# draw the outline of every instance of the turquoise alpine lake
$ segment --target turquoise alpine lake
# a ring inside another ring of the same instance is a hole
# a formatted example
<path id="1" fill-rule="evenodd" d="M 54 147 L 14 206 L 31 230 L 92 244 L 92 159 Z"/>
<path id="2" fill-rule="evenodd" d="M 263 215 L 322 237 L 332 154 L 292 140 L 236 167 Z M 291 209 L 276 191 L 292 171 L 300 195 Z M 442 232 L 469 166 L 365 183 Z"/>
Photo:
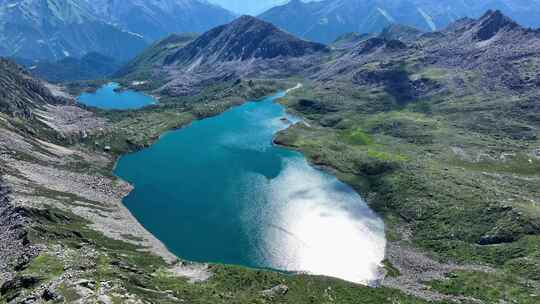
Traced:
<path id="1" fill-rule="evenodd" d="M 78 98 L 78 102 L 93 107 L 110 110 L 121 110 L 136 109 L 156 103 L 156 101 L 153 97 L 131 90 L 116 91 L 120 88 L 118 83 L 111 82 L 103 86 L 93 93 L 83 93 Z"/>
<path id="2" fill-rule="evenodd" d="M 144 150 L 124 156 L 117 163 L 115 174 L 131 183 L 135 188 L 124 200 L 125 205 L 141 223 L 179 257 L 193 261 L 232 264 L 330 276 L 368 285 L 379 278 L 380 263 L 384 258 L 386 241 L 383 222 L 366 204 L 356 192 L 327 172 L 311 167 L 301 153 L 272 145 L 274 134 L 299 120 L 285 113 L 284 108 L 273 100 L 284 96 L 284 92 L 257 102 L 249 102 L 229 110 L 218 116 L 194 122 L 185 128 L 164 134 L 155 144 Z"/>

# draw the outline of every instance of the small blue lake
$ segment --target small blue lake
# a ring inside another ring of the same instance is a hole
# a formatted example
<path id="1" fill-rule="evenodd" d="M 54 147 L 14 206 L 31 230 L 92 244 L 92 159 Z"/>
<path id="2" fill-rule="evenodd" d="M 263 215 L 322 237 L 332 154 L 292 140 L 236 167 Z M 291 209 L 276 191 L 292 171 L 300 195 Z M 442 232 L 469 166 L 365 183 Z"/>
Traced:
<path id="1" fill-rule="evenodd" d="M 192 261 L 221 263 L 304 272 L 341 278 L 349 281 L 367 284 L 377 279 L 379 266 L 384 257 L 386 245 L 383 222 L 367 205 L 357 193 L 330 174 L 310 166 L 302 154 L 273 145 L 272 140 L 275 133 L 288 127 L 296 119 L 287 115 L 282 106 L 272 101 L 284 94 L 279 94 L 261 101 L 245 103 L 218 116 L 195 122 L 185 128 L 167 133 L 148 149 L 122 157 L 117 163 L 115 174 L 133 184 L 136 188 L 123 201 L 137 219 L 179 257 Z"/>
<path id="2" fill-rule="evenodd" d="M 127 90 L 117 91 L 120 87 L 118 83 L 111 82 L 103 86 L 93 93 L 82 93 L 77 99 L 79 102 L 88 106 L 109 110 L 123 110 L 136 109 L 156 103 L 156 101 L 153 97 L 131 90 Z"/>

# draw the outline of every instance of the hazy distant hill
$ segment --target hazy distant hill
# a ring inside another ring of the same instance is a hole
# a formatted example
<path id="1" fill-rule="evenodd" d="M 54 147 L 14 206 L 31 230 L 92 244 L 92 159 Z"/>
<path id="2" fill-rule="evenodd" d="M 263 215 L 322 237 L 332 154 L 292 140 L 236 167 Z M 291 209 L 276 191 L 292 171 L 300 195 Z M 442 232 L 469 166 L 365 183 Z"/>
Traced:
<path id="1" fill-rule="evenodd" d="M 366 33 L 378 32 L 390 25 L 396 23 L 410 26 L 425 30 L 438 30 L 463 17 L 479 17 L 488 9 L 498 9 L 525 26 L 536 27 L 540 25 L 540 0 L 482 0 L 474 1 L 434 0 L 326 0 L 306 3 L 299 0 L 293 0 L 285 5 L 275 7 L 261 14 L 260 18 L 268 21 L 290 32 L 310 40 L 329 43 L 345 33 L 353 32 Z"/>
<path id="2" fill-rule="evenodd" d="M 204 1 L 192 0 L 68 0 L 0 0 L 0 55 L 12 57 L 32 59 L 44 59 L 54 61 L 67 57 L 81 57 L 90 52 L 97 52 L 120 61 L 130 60 L 152 42 L 174 32 L 203 32 L 215 26 L 228 22 L 233 19 L 233 13 Z"/>
<path id="3" fill-rule="evenodd" d="M 216 5 L 211 4 L 206 1 L 196 0 L 95 0 L 90 2 L 93 8 L 99 15 L 104 20 L 111 22 L 128 31 L 136 33 L 142 36 L 146 41 L 151 43 L 172 33 L 180 33 L 193 32 L 202 33 L 216 26 L 230 22 L 234 17 L 233 13 Z"/>
<path id="4" fill-rule="evenodd" d="M 56 60 L 66 57 L 80 57 L 92 51 L 101 53 L 114 58 L 130 58 L 144 48 L 147 44 L 140 36 L 120 29 L 98 18 L 86 0 L 5 0 L 0 2 L 0 55 L 5 56 L 33 59 L 43 59 Z"/>

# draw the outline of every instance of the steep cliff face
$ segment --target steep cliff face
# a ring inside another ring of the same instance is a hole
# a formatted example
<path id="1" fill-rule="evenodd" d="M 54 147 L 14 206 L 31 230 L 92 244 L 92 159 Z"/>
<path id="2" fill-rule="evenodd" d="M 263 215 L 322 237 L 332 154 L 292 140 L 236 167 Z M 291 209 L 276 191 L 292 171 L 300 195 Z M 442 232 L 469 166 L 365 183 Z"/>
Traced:
<path id="1" fill-rule="evenodd" d="M 13 116 L 19 116 L 29 119 L 33 117 L 34 110 L 41 109 L 48 104 L 52 105 L 65 104 L 69 101 L 53 95 L 41 82 L 32 78 L 28 73 L 15 63 L 4 59 L 0 59 L 0 112 Z"/>

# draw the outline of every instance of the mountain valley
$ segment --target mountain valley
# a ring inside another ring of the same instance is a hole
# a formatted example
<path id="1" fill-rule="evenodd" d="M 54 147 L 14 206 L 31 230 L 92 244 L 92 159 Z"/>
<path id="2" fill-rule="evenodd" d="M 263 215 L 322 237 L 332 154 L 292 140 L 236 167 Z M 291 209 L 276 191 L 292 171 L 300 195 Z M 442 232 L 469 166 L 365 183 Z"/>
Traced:
<path id="1" fill-rule="evenodd" d="M 321 26 L 319 19 L 289 18 L 299 23 L 287 31 L 315 41 L 334 42 L 330 45 L 302 40 L 272 24 L 254 17 L 244 16 L 200 34 L 173 34 L 155 43 L 110 76 L 88 82 L 83 78 L 55 85 L 35 78 L 10 60 L 0 60 L 0 224 L 8 229 L 0 230 L 0 303 L 64 302 L 69 303 L 465 303 L 537 303 L 540 296 L 540 128 L 540 31 L 526 28 L 498 10 L 470 12 L 477 18 L 459 18 L 453 10 L 435 21 L 436 28 L 405 21 L 408 10 L 400 7 L 405 25 L 389 25 L 382 13 L 361 18 L 367 27 L 319 28 L 304 32 L 303 21 Z M 194 121 L 216 116 L 249 100 L 255 100 L 295 87 L 277 101 L 301 121 L 278 133 L 273 143 L 302 153 L 313 167 L 323 168 L 353 188 L 385 222 L 386 256 L 379 270 L 384 276 L 370 288 L 333 278 L 227 265 L 193 263 L 177 258 L 138 222 L 121 202 L 134 188 L 111 173 L 119 156 L 150 147 L 167 131 L 189 126 Z M 158 99 L 155 105 L 127 111 L 110 111 L 81 105 L 74 100 L 81 91 L 91 91 L 109 81 L 117 82 L 125 89 L 139 90 Z M 332 0 L 308 4 L 293 0 L 260 16 L 269 21 L 276 11 L 309 5 L 318 18 L 345 16 L 341 14 L 320 15 Z M 510 10 L 518 17 L 521 0 Z"/>

